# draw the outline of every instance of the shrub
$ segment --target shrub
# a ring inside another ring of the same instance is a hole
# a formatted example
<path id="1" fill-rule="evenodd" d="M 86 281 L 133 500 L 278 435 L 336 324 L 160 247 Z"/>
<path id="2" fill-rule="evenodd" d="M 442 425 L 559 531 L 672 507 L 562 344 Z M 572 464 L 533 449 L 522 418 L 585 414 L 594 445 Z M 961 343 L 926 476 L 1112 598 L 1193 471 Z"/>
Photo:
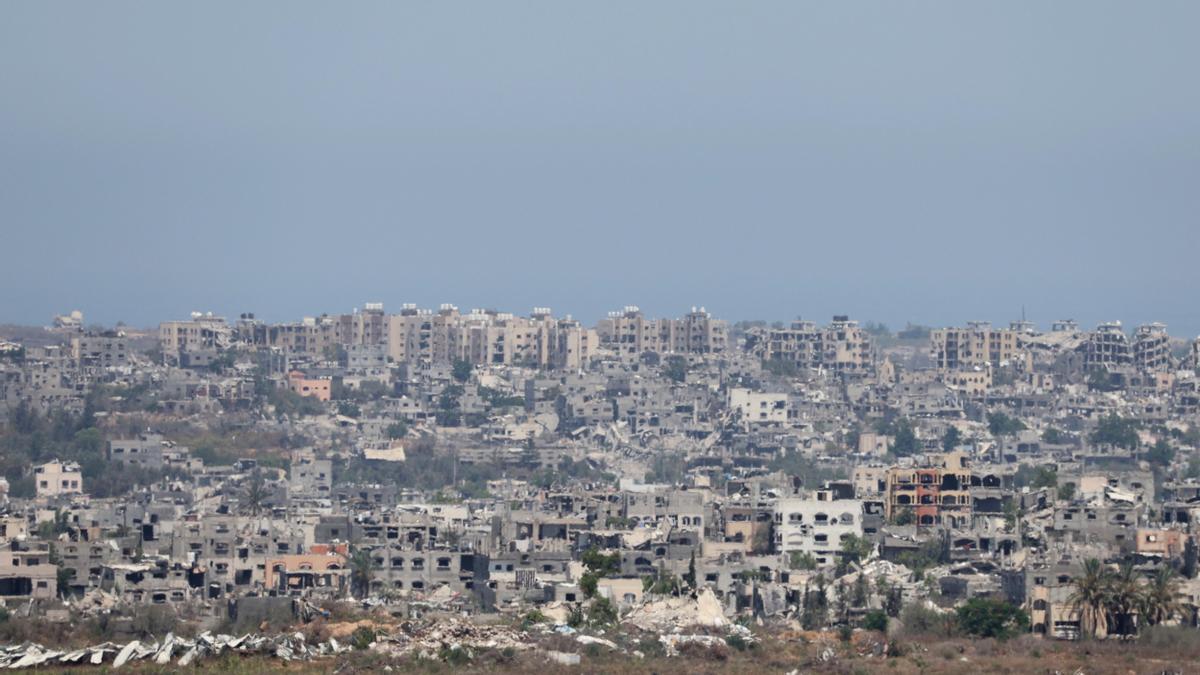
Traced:
<path id="1" fill-rule="evenodd" d="M 585 618 L 582 606 L 577 604 L 569 612 L 567 620 L 567 625 L 573 628 L 580 628 L 585 622 Z"/>
<path id="2" fill-rule="evenodd" d="M 365 626 L 361 626 L 352 632 L 350 643 L 355 649 L 362 650 L 368 649 L 377 637 L 375 631 Z"/>
<path id="3" fill-rule="evenodd" d="M 886 613 L 881 610 L 872 610 L 865 615 L 862 623 L 862 627 L 867 630 L 876 631 L 886 633 L 888 625 L 888 618 Z"/>
<path id="4" fill-rule="evenodd" d="M 588 622 L 595 626 L 605 626 L 616 622 L 618 618 L 618 614 L 614 605 L 606 598 L 600 597 L 593 600 L 588 612 Z"/>
<path id="5" fill-rule="evenodd" d="M 521 622 L 521 626 L 523 630 L 527 630 L 531 625 L 550 622 L 549 621 L 548 617 L 538 610 L 534 609 L 524 615 Z"/>
<path id="6" fill-rule="evenodd" d="M 913 603 L 903 609 L 899 618 L 902 625 L 904 634 L 911 636 L 923 635 L 944 636 L 952 634 L 954 626 L 954 620 L 952 615 L 945 615 L 920 603 Z"/>
<path id="7" fill-rule="evenodd" d="M 590 598 L 594 596 L 596 592 L 598 583 L 598 576 L 594 573 L 590 571 L 583 574 L 579 581 L 579 587 L 586 597 Z"/>
<path id="8" fill-rule="evenodd" d="M 1005 601 L 992 598 L 973 598 L 956 610 L 958 624 L 964 632 L 970 635 L 1004 640 L 1027 631 L 1029 626 L 1029 618 L 1023 610 Z"/>
<path id="9" fill-rule="evenodd" d="M 737 634 L 731 634 L 725 638 L 726 644 L 730 647 L 738 651 L 745 651 L 749 648 L 750 644 L 745 638 Z"/>
<path id="10" fill-rule="evenodd" d="M 458 645 L 450 645 L 442 648 L 439 652 L 439 658 L 446 663 L 452 666 L 459 667 L 467 665 L 471 660 L 471 654 L 465 649 Z"/>

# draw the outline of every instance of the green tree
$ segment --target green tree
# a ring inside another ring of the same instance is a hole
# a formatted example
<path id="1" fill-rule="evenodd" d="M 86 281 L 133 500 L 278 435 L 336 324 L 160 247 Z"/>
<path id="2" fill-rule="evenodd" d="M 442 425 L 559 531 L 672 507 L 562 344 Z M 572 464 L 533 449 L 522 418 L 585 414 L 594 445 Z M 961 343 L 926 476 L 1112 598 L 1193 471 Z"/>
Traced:
<path id="1" fill-rule="evenodd" d="M 818 564 L 814 555 L 808 552 L 792 551 L 789 556 L 789 568 L 793 570 L 815 570 Z"/>
<path id="2" fill-rule="evenodd" d="M 1182 576 L 1188 579 L 1194 579 L 1200 571 L 1200 549 L 1195 542 L 1194 537 L 1188 537 L 1185 542 L 1183 560 L 1180 572 Z"/>
<path id="3" fill-rule="evenodd" d="M 1100 419 L 1096 429 L 1089 438 L 1092 442 L 1099 445 L 1111 445 L 1132 450 L 1138 448 L 1139 440 L 1137 430 L 1140 424 L 1135 420 L 1122 418 L 1114 413 Z"/>
<path id="4" fill-rule="evenodd" d="M 1002 412 L 996 412 L 987 414 L 989 432 L 997 438 L 1005 436 L 1014 436 L 1019 432 L 1027 428 L 1021 421 Z"/>
<path id="5" fill-rule="evenodd" d="M 891 450 L 894 454 L 900 457 L 910 456 L 919 453 L 921 449 L 920 444 L 916 436 L 914 428 L 908 418 L 902 418 L 895 424 L 894 438 Z"/>
<path id="6" fill-rule="evenodd" d="M 868 539 L 850 533 L 842 543 L 840 549 L 842 562 L 846 565 L 858 563 L 867 559 L 874 550 L 874 544 Z"/>
<path id="7" fill-rule="evenodd" d="M 105 452 L 106 448 L 105 440 L 102 433 L 98 429 L 92 428 L 84 428 L 74 434 L 73 441 L 74 451 L 81 459 L 90 456 L 100 457 Z"/>
<path id="8" fill-rule="evenodd" d="M 75 570 L 67 567 L 59 566 L 56 571 L 56 586 L 58 597 L 65 600 L 68 596 L 70 591 L 70 585 L 75 576 Z"/>
<path id="9" fill-rule="evenodd" d="M 385 433 L 389 439 L 399 439 L 404 437 L 407 435 L 408 429 L 407 424 L 401 420 L 387 426 Z"/>
<path id="10" fill-rule="evenodd" d="M 1069 442 L 1069 438 L 1066 433 L 1054 427 L 1047 427 L 1043 432 L 1041 438 L 1043 442 L 1053 445 L 1061 445 Z"/>
<path id="11" fill-rule="evenodd" d="M 688 570 L 683 579 L 689 588 L 694 591 L 697 587 L 697 579 L 696 566 L 695 551 L 693 550 L 690 557 Z"/>
<path id="12" fill-rule="evenodd" d="M 857 608 L 866 607 L 869 600 L 870 590 L 868 582 L 865 574 L 860 572 L 856 577 L 852 591 L 852 598 L 853 606 Z"/>
<path id="13" fill-rule="evenodd" d="M 613 576 L 620 573 L 620 553 L 615 551 L 610 554 L 604 554 L 597 547 L 592 546 L 583 553 L 581 557 L 581 562 L 591 571 L 595 573 L 599 576 Z"/>
<path id="14" fill-rule="evenodd" d="M 588 610 L 588 623 L 599 628 L 617 623 L 618 617 L 618 613 L 614 605 L 606 598 L 601 597 L 597 598 L 593 598 Z"/>
<path id="15" fill-rule="evenodd" d="M 1079 614 L 1081 632 L 1088 637 L 1102 637 L 1107 631 L 1107 609 L 1109 602 L 1110 585 L 1109 581 L 1110 575 L 1098 559 L 1093 558 L 1085 561 L 1083 573 L 1074 579 L 1074 589 L 1068 601 Z"/>
<path id="16" fill-rule="evenodd" d="M 1175 450 L 1165 438 L 1159 438 L 1156 442 L 1146 453 L 1145 458 L 1151 465 L 1159 467 L 1169 467 L 1173 460 L 1175 455 Z"/>
<path id="17" fill-rule="evenodd" d="M 1134 620 L 1142 598 L 1141 590 L 1136 570 L 1130 562 L 1121 565 L 1117 573 L 1108 576 L 1108 600 L 1109 610 L 1115 620 L 1114 626 L 1117 632 L 1122 635 L 1129 635 L 1136 631 Z"/>
<path id="18" fill-rule="evenodd" d="M 1200 478 L 1200 455 L 1194 455 L 1188 458 L 1187 466 L 1184 472 L 1184 478 L 1196 479 Z"/>
<path id="19" fill-rule="evenodd" d="M 470 378 L 473 371 L 473 365 L 468 361 L 460 359 L 456 359 L 453 363 L 452 368 L 452 377 L 457 381 L 461 383 L 467 382 Z"/>
<path id="20" fill-rule="evenodd" d="M 688 370 L 688 363 L 686 358 L 682 356 L 674 355 L 667 358 L 664 365 L 663 372 L 666 377 L 671 380 L 678 383 L 685 382 Z"/>
<path id="21" fill-rule="evenodd" d="M 660 567 L 655 574 L 643 578 L 643 591 L 658 594 L 678 594 L 681 589 L 680 580 L 672 574 Z"/>
<path id="22" fill-rule="evenodd" d="M 828 616 L 828 600 L 826 580 L 822 574 L 818 574 L 811 584 L 806 584 L 803 596 L 803 607 L 801 615 L 801 625 L 806 630 L 815 630 L 825 626 Z"/>
<path id="23" fill-rule="evenodd" d="M 572 628 L 581 628 L 585 624 L 586 620 L 582 606 L 582 604 L 575 604 L 569 611 L 567 621 L 567 625 Z"/>
<path id="24" fill-rule="evenodd" d="M 270 492 L 266 485 L 262 472 L 256 469 L 251 475 L 250 480 L 243 492 L 246 507 L 252 515 L 258 516 L 265 502 L 270 497 Z"/>
<path id="25" fill-rule="evenodd" d="M 460 399 L 464 392 L 462 385 L 449 385 L 443 388 L 438 401 L 438 410 L 435 415 L 436 421 L 439 426 L 458 426 L 463 421 L 460 409 Z"/>
<path id="26" fill-rule="evenodd" d="M 1181 593 L 1178 574 L 1171 567 L 1163 565 L 1142 591 L 1140 598 L 1140 614 L 1149 625 L 1157 625 L 1171 618 L 1182 611 Z"/>
<path id="27" fill-rule="evenodd" d="M 972 598 L 956 610 L 958 625 L 966 634 L 987 638 L 1007 639 L 1028 630 L 1029 618 L 1022 609 L 1002 600 L 991 598 Z"/>
<path id="28" fill-rule="evenodd" d="M 942 438 L 942 446 L 944 451 L 949 452 L 953 451 L 961 442 L 961 435 L 956 426 L 949 426 Z"/>
<path id="29" fill-rule="evenodd" d="M 868 612 L 863 618 L 862 627 L 866 630 L 877 631 L 886 634 L 889 621 L 887 612 L 880 610 L 873 610 Z"/>
<path id="30" fill-rule="evenodd" d="M 366 597 L 369 593 L 376 568 L 370 550 L 361 548 L 354 551 L 349 561 L 350 577 L 352 591 L 361 599 Z"/>
<path id="31" fill-rule="evenodd" d="M 594 571 L 588 571 L 581 576 L 579 582 L 579 588 L 587 598 L 591 598 L 595 596 L 597 590 L 599 577 Z"/>
<path id="32" fill-rule="evenodd" d="M 1074 483 L 1068 483 L 1064 483 L 1057 488 L 1057 495 L 1058 499 L 1064 501 L 1071 501 L 1075 498 L 1076 487 Z"/>

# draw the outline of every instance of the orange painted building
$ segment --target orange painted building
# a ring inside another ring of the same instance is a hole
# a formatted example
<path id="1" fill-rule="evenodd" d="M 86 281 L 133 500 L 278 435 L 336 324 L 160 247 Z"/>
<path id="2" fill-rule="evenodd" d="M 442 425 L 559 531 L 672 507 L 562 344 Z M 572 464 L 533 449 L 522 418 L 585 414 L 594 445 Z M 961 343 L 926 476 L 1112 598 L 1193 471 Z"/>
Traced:
<path id="1" fill-rule="evenodd" d="M 917 526 L 936 526 L 945 524 L 954 527 L 965 527 L 969 525 L 972 511 L 972 499 L 969 489 L 972 483 L 972 473 L 966 466 L 965 456 L 960 453 L 949 453 L 942 458 L 939 466 L 915 468 L 897 467 L 888 470 L 886 480 L 885 516 L 892 521 L 902 510 L 911 509 Z"/>
<path id="2" fill-rule="evenodd" d="M 294 392 L 302 396 L 309 396 L 314 397 L 323 402 L 327 402 L 331 400 L 331 380 L 327 379 L 310 379 L 305 377 L 304 373 L 297 371 L 292 371 L 289 375 L 289 389 Z"/>

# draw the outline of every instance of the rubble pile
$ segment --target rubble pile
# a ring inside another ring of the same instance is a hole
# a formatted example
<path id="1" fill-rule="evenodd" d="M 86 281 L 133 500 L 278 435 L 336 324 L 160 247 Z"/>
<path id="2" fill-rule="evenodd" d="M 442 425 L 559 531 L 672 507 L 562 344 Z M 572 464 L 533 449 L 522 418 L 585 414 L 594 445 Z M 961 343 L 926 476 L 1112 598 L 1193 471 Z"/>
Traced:
<path id="1" fill-rule="evenodd" d="M 700 591 L 695 600 L 688 597 L 673 597 L 647 602 L 634 609 L 622 621 L 645 631 L 662 633 L 669 632 L 679 627 L 701 626 L 715 628 L 720 628 L 730 625 L 729 620 L 725 616 L 720 603 L 711 589 L 706 587 Z"/>
<path id="2" fill-rule="evenodd" d="M 244 635 L 240 637 L 204 632 L 194 639 L 187 639 L 168 634 L 163 640 L 145 643 L 137 639 L 124 645 L 107 642 L 89 647 L 72 650 L 55 650 L 31 643 L 0 648 L 0 668 L 17 669 L 49 665 L 99 665 L 110 663 L 113 668 L 119 668 L 132 661 L 151 660 L 158 665 L 169 665 L 177 656 L 176 665 L 183 667 L 193 665 L 206 658 L 229 652 L 248 655 L 256 654 L 277 658 L 285 661 L 304 660 L 337 654 L 349 650 L 334 639 L 314 645 L 307 644 L 303 635 L 299 633 L 274 636 Z"/>
<path id="3" fill-rule="evenodd" d="M 708 648 L 727 644 L 735 636 L 747 645 L 755 642 L 752 632 L 744 626 L 737 624 L 730 624 L 727 637 L 717 635 L 697 634 L 684 634 L 676 633 L 660 635 L 659 642 L 663 645 L 667 656 L 677 656 L 680 652 L 680 648 L 686 645 L 693 644 Z"/>
<path id="4" fill-rule="evenodd" d="M 523 631 L 504 626 L 482 625 L 459 619 L 445 619 L 434 623 L 405 622 L 396 632 L 378 635 L 371 647 L 377 651 L 398 656 L 418 656 L 424 658 L 438 658 L 447 650 L 463 650 L 469 653 L 477 650 L 510 648 L 516 650 L 533 649 L 529 634 Z"/>

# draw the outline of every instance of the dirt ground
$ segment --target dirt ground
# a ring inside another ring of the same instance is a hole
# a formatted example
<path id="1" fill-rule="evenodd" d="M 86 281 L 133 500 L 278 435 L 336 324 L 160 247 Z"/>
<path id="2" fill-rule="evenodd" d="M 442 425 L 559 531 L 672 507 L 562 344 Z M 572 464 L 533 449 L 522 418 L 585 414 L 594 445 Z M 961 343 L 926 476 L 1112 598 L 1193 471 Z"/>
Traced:
<path id="1" fill-rule="evenodd" d="M 889 645 L 890 655 L 877 654 L 879 645 L 858 635 L 851 643 L 842 643 L 831 635 L 817 635 L 815 641 L 808 636 L 768 637 L 743 650 L 722 646 L 714 648 L 685 648 L 678 657 L 652 653 L 642 657 L 594 646 L 573 645 L 582 660 L 578 666 L 552 665 L 540 651 L 494 650 L 475 654 L 469 662 L 451 663 L 433 660 L 391 657 L 365 650 L 311 663 L 285 663 L 265 658 L 230 655 L 202 663 L 203 670 L 254 675 L 269 673 L 534 673 L 541 675 L 596 673 L 624 673 L 664 675 L 695 675 L 723 673 L 820 673 L 824 675 L 856 675 L 861 673 L 930 674 L 986 673 L 1088 675 L 1160 675 L 1164 673 L 1200 673 L 1200 650 L 1189 639 L 1186 644 L 1154 645 L 1125 642 L 1066 643 L 1024 637 L 1008 641 L 956 639 L 893 640 Z M 127 670 L 138 673 L 180 672 L 178 668 L 162 669 L 142 662 Z M 545 648 L 565 648 L 570 642 L 546 643 Z"/>

